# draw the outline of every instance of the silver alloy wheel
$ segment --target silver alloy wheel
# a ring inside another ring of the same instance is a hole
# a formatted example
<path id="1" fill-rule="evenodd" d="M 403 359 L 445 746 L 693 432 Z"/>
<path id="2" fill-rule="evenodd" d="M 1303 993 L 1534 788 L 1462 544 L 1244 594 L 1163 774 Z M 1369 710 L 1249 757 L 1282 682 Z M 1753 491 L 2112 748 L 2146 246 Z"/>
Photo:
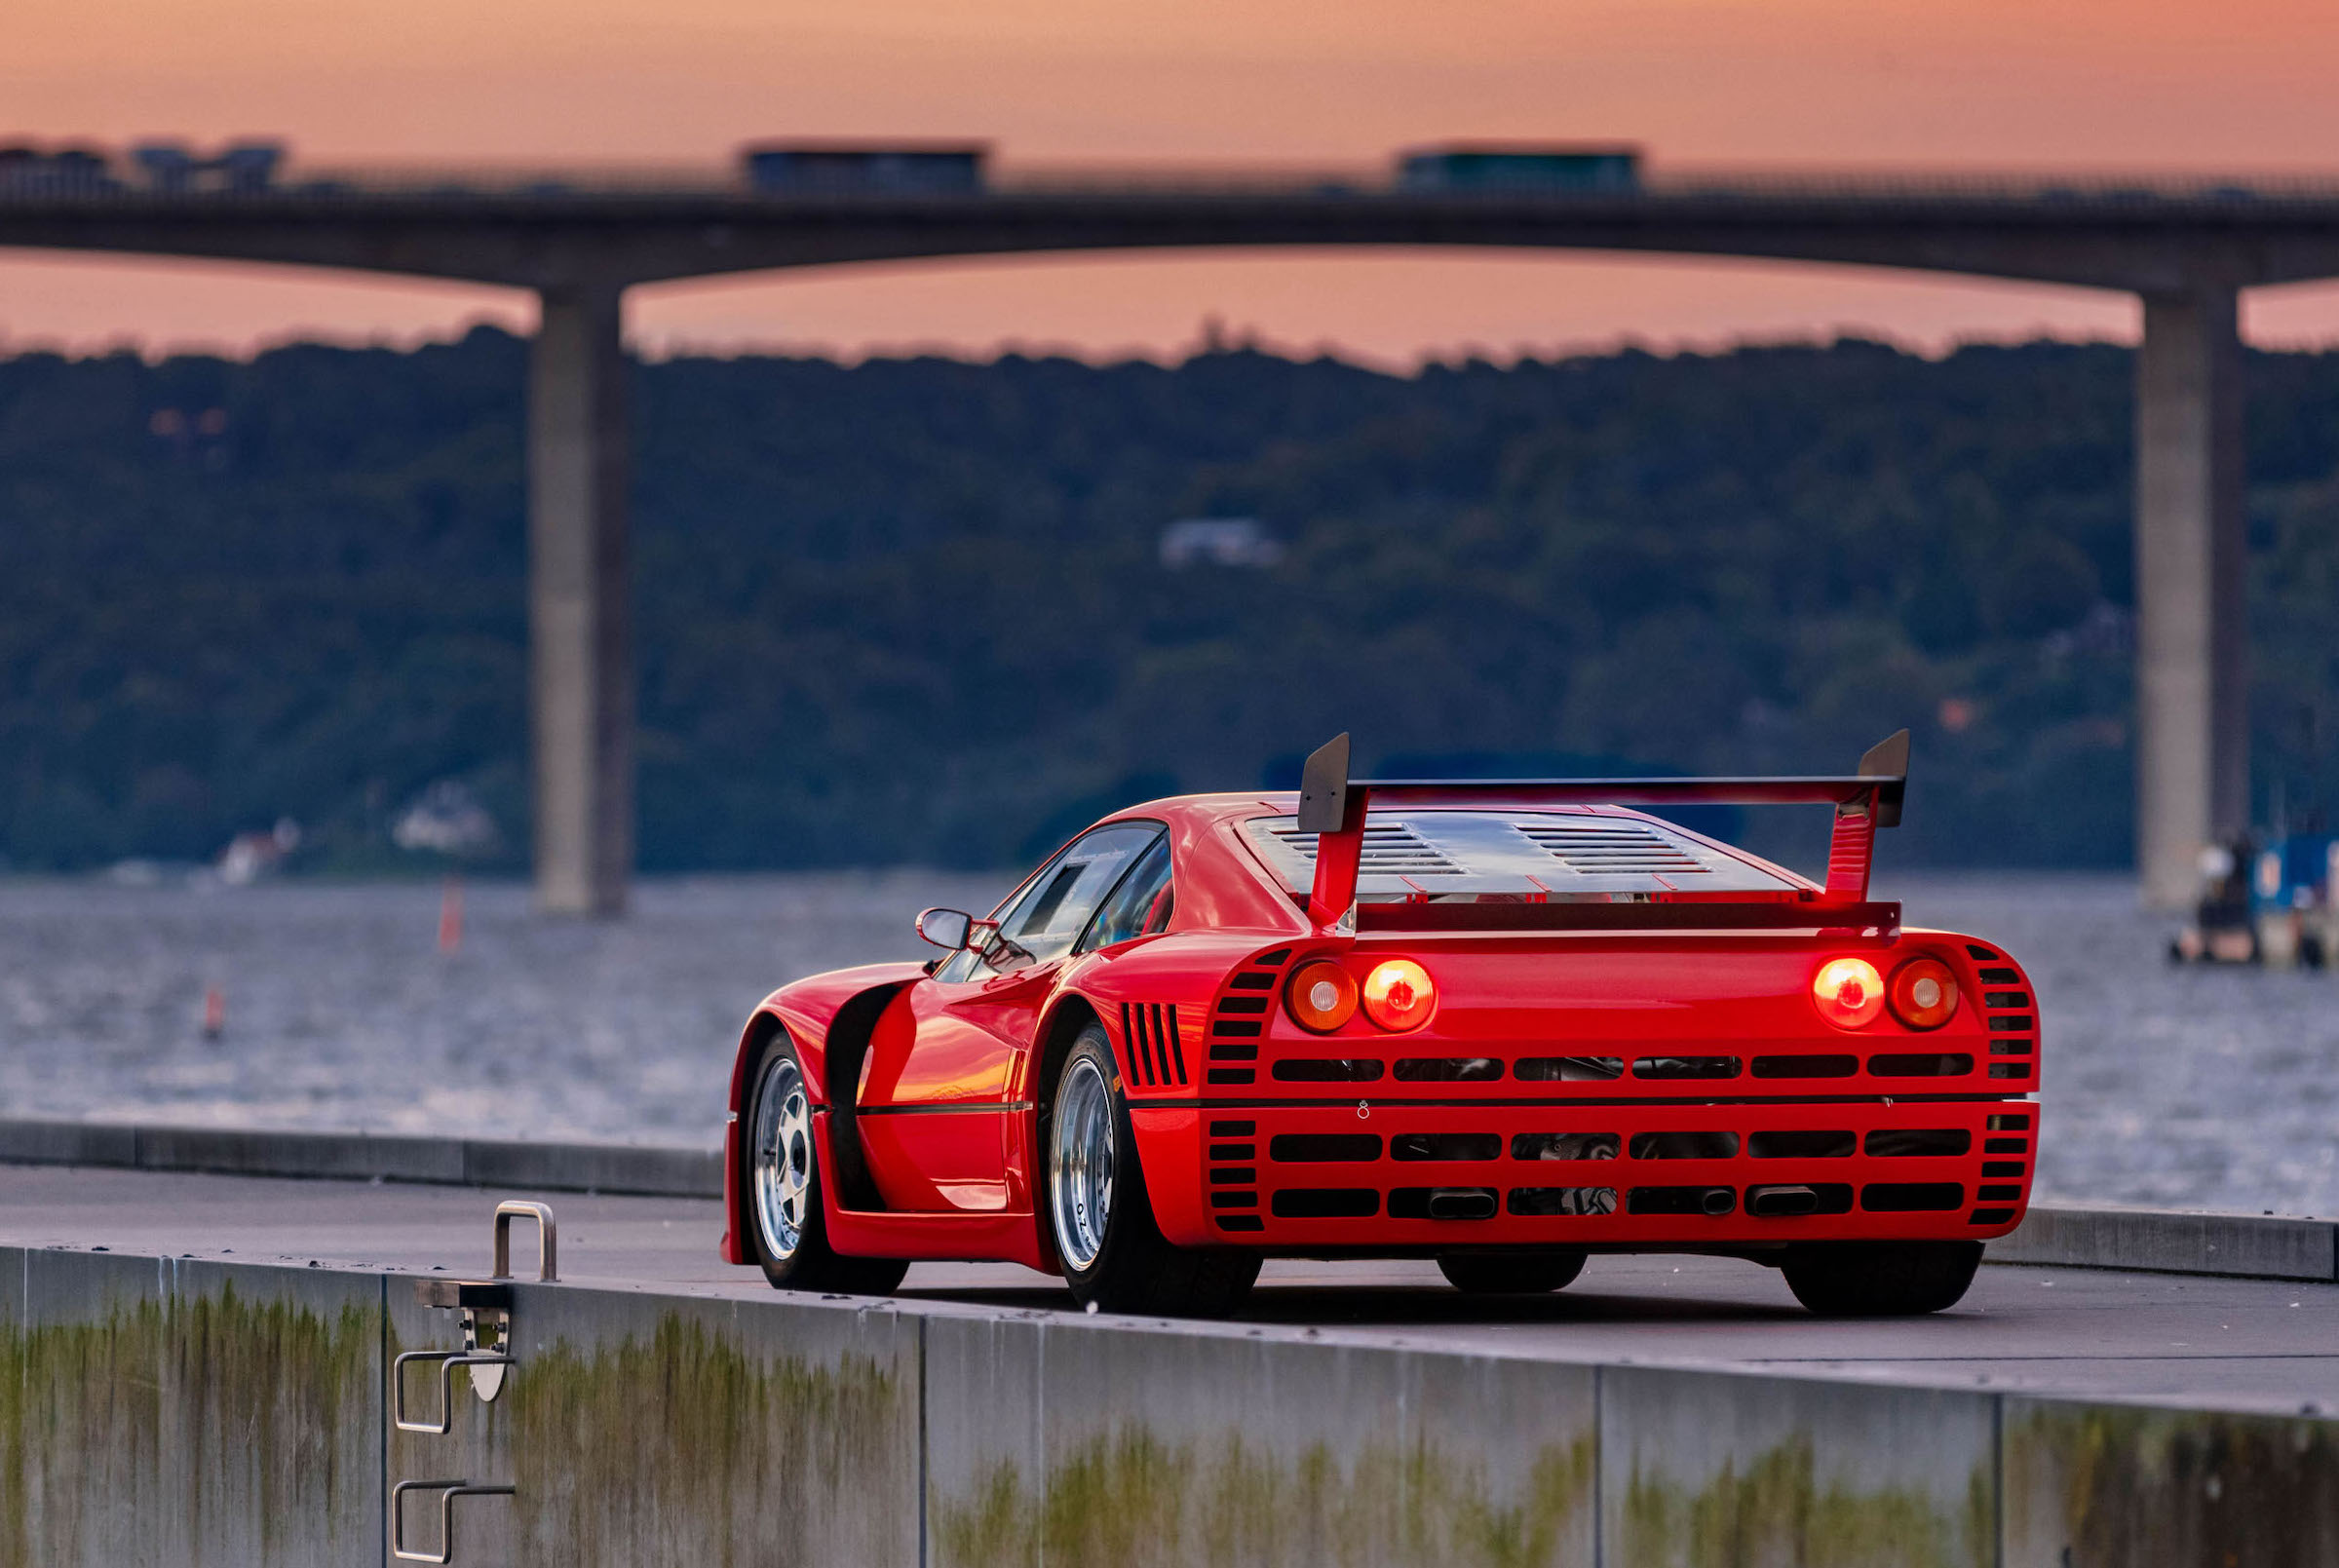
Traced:
<path id="1" fill-rule="evenodd" d="M 765 1251 L 776 1262 L 791 1257 L 801 1244 L 808 1216 L 813 1162 L 809 1101 L 800 1070 L 790 1054 L 780 1051 L 766 1064 L 756 1098 L 750 1171 L 755 1210 Z"/>
<path id="2" fill-rule="evenodd" d="M 1096 1062 L 1085 1057 L 1076 1062 L 1061 1087 L 1055 1111 L 1049 1170 L 1051 1201 L 1056 1243 L 1065 1263 L 1077 1272 L 1093 1266 L 1104 1244 L 1112 1201 L 1115 1150 L 1115 1125 L 1112 1093 Z"/>

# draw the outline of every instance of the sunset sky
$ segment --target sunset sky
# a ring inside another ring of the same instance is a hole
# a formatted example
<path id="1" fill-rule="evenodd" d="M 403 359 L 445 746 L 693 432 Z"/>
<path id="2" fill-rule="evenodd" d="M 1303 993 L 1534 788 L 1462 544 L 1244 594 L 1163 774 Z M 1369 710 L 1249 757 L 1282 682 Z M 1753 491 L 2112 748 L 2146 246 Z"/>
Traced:
<path id="1" fill-rule="evenodd" d="M 1381 169 L 1397 147 L 1455 137 L 1621 138 L 1644 143 L 1653 165 L 2339 172 L 2339 7 L 2328 0 L 20 0 L 0 15 L 0 139 L 283 136 L 308 164 L 725 160 L 742 140 L 782 135 L 941 135 L 991 140 L 1002 164 L 1249 162 Z M 994 351 L 1004 346 L 1175 356 L 1196 342 L 1205 317 L 1291 350 L 1328 346 L 1394 364 L 1475 351 L 1499 356 L 1638 341 L 1664 347 L 1860 330 L 1934 349 L 1969 336 L 2133 335 L 2134 308 L 2117 296 L 1852 269 L 1582 256 L 1246 252 L 859 268 L 637 290 L 629 323 L 643 348 Z M 250 347 L 294 336 L 410 342 L 488 319 L 525 326 L 529 303 L 510 292 L 271 269 L 66 257 L 0 250 L 0 346 Z M 2244 325 L 2262 344 L 2339 342 L 2339 287 L 2317 285 L 2251 295 Z"/>

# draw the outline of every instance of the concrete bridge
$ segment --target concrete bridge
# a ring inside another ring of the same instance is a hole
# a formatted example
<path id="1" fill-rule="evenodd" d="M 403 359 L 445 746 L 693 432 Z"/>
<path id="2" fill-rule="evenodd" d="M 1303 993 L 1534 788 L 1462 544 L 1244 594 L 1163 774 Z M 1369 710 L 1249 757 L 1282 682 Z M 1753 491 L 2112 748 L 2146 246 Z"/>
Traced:
<path id="1" fill-rule="evenodd" d="M 2339 276 L 2339 185 L 2237 186 L 1961 179 L 1745 179 L 1646 183 L 1630 191 L 1418 192 L 1319 178 L 1231 180 L 1223 175 L 1061 178 L 957 193 L 769 194 L 705 179 L 623 179 L 570 172 L 538 176 L 361 177 L 240 192 L 0 192 L 0 246 L 145 253 L 408 274 L 532 289 L 544 308 L 531 364 L 528 476 L 535 865 L 541 906 L 579 914 L 621 909 L 633 858 L 633 663 L 628 620 L 627 418 L 619 302 L 630 286 L 761 270 L 1003 253 L 1216 247 L 1491 247 L 1683 253 L 1915 269 L 2126 291 L 2142 297 L 2145 328 L 2136 380 L 2137 862 L 2147 901 L 2172 907 L 2192 897 L 2199 849 L 2248 825 L 2243 405 L 2237 296 L 2243 287 Z"/>

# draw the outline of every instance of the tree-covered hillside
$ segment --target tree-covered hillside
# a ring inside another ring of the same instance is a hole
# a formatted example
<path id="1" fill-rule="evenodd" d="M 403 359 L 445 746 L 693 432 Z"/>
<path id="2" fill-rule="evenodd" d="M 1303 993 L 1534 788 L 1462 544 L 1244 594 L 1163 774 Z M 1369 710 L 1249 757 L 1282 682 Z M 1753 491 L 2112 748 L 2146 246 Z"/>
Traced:
<path id="1" fill-rule="evenodd" d="M 1183 364 L 679 359 L 636 374 L 642 860 L 651 868 L 1011 861 L 1076 818 L 1142 793 L 1260 784 L 1337 728 L 1355 730 L 1365 762 L 1454 767 L 1574 757 L 1716 771 L 1837 769 L 1898 724 L 1915 728 L 1918 782 L 1896 861 L 2118 864 L 2129 847 L 2129 362 L 2114 347 L 1969 348 L 1936 363 L 1854 341 L 1832 346 L 1431 368 L 1411 378 L 1238 351 Z M 0 854 L 19 869 L 212 855 L 234 830 L 298 818 L 317 864 L 393 864 L 386 824 L 433 780 L 461 779 L 525 845 L 521 342 L 487 329 L 413 353 L 289 347 L 251 360 L 20 357 L 0 363 Z M 2258 784 L 2295 807 L 2339 793 L 2339 356 L 2253 355 L 2249 362 Z M 1162 527 L 1195 516 L 1257 516 L 1285 548 L 1272 567 L 1164 566 Z"/>

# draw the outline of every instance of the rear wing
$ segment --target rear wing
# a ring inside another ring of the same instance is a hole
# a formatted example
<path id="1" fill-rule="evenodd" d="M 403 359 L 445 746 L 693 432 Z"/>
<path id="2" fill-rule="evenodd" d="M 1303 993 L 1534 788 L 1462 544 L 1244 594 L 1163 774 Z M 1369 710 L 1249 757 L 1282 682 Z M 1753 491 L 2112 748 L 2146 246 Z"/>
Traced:
<path id="1" fill-rule="evenodd" d="M 1904 728 L 1866 751 L 1852 776 L 1526 780 L 1351 780 L 1349 737 L 1342 733 L 1311 755 L 1304 766 L 1296 827 L 1320 835 L 1308 908 L 1311 922 L 1324 928 L 1348 919 L 1355 903 L 1367 809 L 1378 807 L 1485 804 L 1498 800 L 1524 805 L 1578 804 L 1829 804 L 1835 808 L 1825 890 L 1811 900 L 1863 924 L 1875 829 L 1899 823 L 1905 791 L 1910 734 Z M 1804 905 L 1778 906 L 1780 924 L 1813 925 Z M 1745 924 L 1743 920 L 1725 919 L 1706 923 Z"/>

